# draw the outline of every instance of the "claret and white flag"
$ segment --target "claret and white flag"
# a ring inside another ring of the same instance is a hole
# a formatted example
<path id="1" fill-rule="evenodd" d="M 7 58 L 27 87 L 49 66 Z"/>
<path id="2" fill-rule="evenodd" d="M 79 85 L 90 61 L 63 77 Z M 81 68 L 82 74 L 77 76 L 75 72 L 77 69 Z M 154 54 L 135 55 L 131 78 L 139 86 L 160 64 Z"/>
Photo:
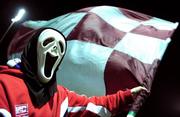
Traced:
<path id="1" fill-rule="evenodd" d="M 67 51 L 64 59 L 61 64 L 57 74 L 57 79 L 58 83 L 80 94 L 84 94 L 88 96 L 99 95 L 105 95 L 114 93 L 121 89 L 125 90 L 125 89 L 134 87 L 139 85 L 143 85 L 150 90 L 158 65 L 162 58 L 171 39 L 172 34 L 176 29 L 179 24 L 151 16 L 134 11 L 128 9 L 110 6 L 97 6 L 95 7 L 90 7 L 82 9 L 62 15 L 53 19 L 41 21 L 28 21 L 23 24 L 12 40 L 8 49 L 8 56 L 12 58 L 18 56 L 21 52 L 28 39 L 27 37 L 36 29 L 43 27 L 49 27 L 54 28 L 62 32 L 66 38 L 67 42 Z"/>

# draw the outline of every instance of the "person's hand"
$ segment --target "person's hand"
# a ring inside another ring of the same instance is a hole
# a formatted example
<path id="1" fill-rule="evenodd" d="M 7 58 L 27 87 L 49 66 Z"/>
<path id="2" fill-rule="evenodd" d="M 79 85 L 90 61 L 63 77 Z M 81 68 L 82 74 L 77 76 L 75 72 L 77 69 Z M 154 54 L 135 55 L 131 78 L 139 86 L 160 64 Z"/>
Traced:
<path id="1" fill-rule="evenodd" d="M 134 98 L 142 91 L 150 92 L 144 87 L 142 86 L 138 86 L 136 87 L 135 87 L 130 90 Z M 136 112 L 131 110 L 132 111 L 129 111 L 126 117 L 135 117 L 136 116 Z"/>
<path id="2" fill-rule="evenodd" d="M 145 91 L 148 92 L 148 91 L 145 87 L 141 86 L 136 86 L 138 87 L 135 87 L 130 90 L 133 95 L 135 95 L 141 92 L 141 91 Z"/>

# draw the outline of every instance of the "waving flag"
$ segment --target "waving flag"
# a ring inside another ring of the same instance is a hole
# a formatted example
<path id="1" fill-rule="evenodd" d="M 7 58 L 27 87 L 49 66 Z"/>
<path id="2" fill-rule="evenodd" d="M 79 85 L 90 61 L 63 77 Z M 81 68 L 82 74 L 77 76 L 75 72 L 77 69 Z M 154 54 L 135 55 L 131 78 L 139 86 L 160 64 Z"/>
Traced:
<path id="1" fill-rule="evenodd" d="M 178 25 L 178 24 L 137 12 L 127 9 L 109 6 L 96 6 L 82 9 L 62 15 L 53 19 L 46 21 L 26 21 L 16 34 L 10 44 L 8 51 L 9 58 L 17 57 L 21 52 L 28 40 L 28 38 L 34 30 L 43 27 L 51 27 L 57 29 L 63 33 L 67 39 L 67 52 L 57 73 L 58 83 L 80 94 L 86 94 L 87 96 L 100 95 L 105 95 L 114 93 L 121 89 L 131 88 L 139 85 L 143 85 L 150 90 L 158 65 L 171 39 L 171 37 Z"/>

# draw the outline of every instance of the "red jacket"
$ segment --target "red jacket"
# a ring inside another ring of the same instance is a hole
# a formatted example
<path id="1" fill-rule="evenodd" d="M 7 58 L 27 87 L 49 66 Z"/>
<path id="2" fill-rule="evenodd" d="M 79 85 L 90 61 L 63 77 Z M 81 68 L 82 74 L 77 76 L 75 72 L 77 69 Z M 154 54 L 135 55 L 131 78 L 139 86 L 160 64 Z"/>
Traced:
<path id="1" fill-rule="evenodd" d="M 10 115 L 14 117 L 22 117 L 28 115 L 26 116 L 35 117 L 61 117 L 72 116 L 83 117 L 81 116 L 90 117 L 95 116 L 108 117 L 117 114 L 122 111 L 127 105 L 129 103 L 133 101 L 132 95 L 130 91 L 131 90 L 124 91 L 120 91 L 115 94 L 106 96 L 95 97 L 95 96 L 89 98 L 83 95 L 79 95 L 74 92 L 70 91 L 62 86 L 58 86 L 58 90 L 54 95 L 49 101 L 49 102 L 44 105 L 40 108 L 34 106 L 29 95 L 28 90 L 23 80 L 23 74 L 20 70 L 16 69 L 9 68 L 8 66 L 0 66 L 0 114 L 6 115 Z"/>

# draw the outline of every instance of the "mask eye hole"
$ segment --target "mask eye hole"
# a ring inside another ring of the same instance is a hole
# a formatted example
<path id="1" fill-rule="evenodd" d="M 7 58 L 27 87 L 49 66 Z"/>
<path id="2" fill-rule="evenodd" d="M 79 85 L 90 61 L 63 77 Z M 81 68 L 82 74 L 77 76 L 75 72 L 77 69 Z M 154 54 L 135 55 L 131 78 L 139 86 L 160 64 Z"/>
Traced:
<path id="1" fill-rule="evenodd" d="M 62 54 L 64 51 L 64 47 L 62 43 L 60 41 L 59 43 L 61 51 Z"/>
<path id="2" fill-rule="evenodd" d="M 51 38 L 47 38 L 43 43 L 43 46 L 45 46 L 55 40 L 53 39 L 55 38 L 49 37 Z"/>

